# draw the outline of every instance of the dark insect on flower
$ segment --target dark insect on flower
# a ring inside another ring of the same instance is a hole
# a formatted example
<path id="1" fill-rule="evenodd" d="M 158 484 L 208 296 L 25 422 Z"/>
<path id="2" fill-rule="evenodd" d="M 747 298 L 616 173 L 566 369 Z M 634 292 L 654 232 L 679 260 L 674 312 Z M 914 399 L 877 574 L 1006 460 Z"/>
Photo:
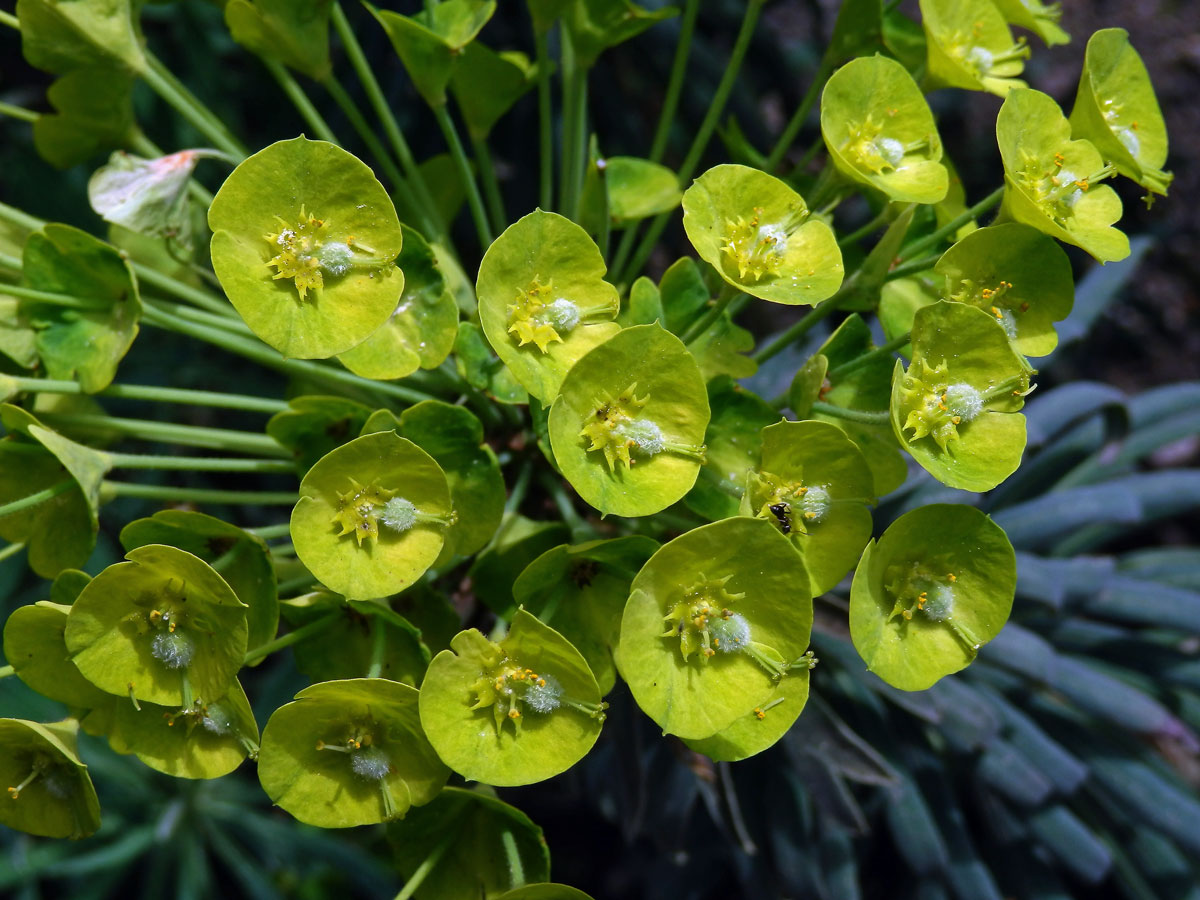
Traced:
<path id="1" fill-rule="evenodd" d="M 781 532 L 786 535 L 790 533 L 791 529 L 790 506 L 786 503 L 781 502 L 768 507 L 770 512 L 774 515 L 778 522 Z"/>

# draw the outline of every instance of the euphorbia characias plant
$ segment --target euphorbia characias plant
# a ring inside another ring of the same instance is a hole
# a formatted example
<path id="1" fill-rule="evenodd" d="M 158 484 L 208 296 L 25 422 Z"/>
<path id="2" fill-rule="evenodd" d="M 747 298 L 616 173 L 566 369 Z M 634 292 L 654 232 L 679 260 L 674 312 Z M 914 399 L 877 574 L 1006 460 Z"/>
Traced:
<path id="1" fill-rule="evenodd" d="M 893 688 L 919 692 L 967 666 L 1006 623 L 1014 598 L 1017 562 L 1006 534 L 968 495 L 888 519 L 873 511 L 881 498 L 930 480 L 977 495 L 1002 485 L 1020 466 L 1027 439 L 1022 406 L 1075 298 L 1067 243 L 1105 263 L 1129 254 L 1117 192 L 1099 182 L 1120 173 L 1157 195 L 1168 191 L 1166 131 L 1144 65 L 1120 28 L 1092 36 L 1072 112 L 1018 80 L 1031 49 L 1009 26 L 1033 30 L 1048 46 L 1067 40 L 1052 7 L 1017 0 L 921 0 L 924 51 L 897 53 L 877 3 L 846 3 L 832 49 L 780 143 L 764 151 L 744 145 L 729 162 L 710 143 L 764 4 L 752 0 L 707 118 L 679 164 L 666 152 L 699 3 L 689 0 L 659 138 L 640 155 L 604 156 L 588 117 L 589 76 L 598 56 L 676 14 L 622 0 L 530 0 L 532 55 L 493 45 L 494 2 L 443 0 L 412 14 L 322 1 L 229 0 L 223 13 L 234 42 L 260 58 L 296 109 L 295 136 L 249 148 L 151 53 L 137 19 L 142 4 L 83 0 L 20 0 L 14 18 L 28 62 L 56 75 L 49 114 L 0 107 L 34 122 L 37 149 L 58 166 L 97 160 L 88 195 L 108 240 L 0 203 L 0 534 L 48 584 L 45 596 L 7 619 L 3 669 L 70 713 L 61 723 L 0 719 L 0 823 L 41 836 L 84 837 L 99 827 L 97 796 L 75 745 L 79 728 L 162 773 L 212 780 L 251 760 L 268 799 L 300 821 L 327 829 L 388 822 L 409 897 L 585 897 L 550 880 L 537 826 L 489 790 L 551 780 L 603 745 L 608 705 L 633 702 L 668 739 L 721 764 L 757 755 L 806 725 L 805 706 L 823 691 L 813 631 L 848 632 L 864 666 Z M 290 382 L 285 398 L 125 383 L 121 365 L 163 331 L 279 372 Z M 996 190 L 968 207 L 926 95 L 941 89 L 998 93 Z M 494 126 L 536 87 L 538 136 L 508 161 L 539 170 L 536 197 L 505 183 L 488 150 Z M 108 397 L 270 415 L 257 430 L 108 416 Z M 141 78 L 193 128 L 204 147 L 157 148 L 134 123 L 130 90 Z M 117 480 L 120 469 L 240 473 L 275 479 L 271 490 Z M 259 663 L 292 646 L 290 700 L 256 723 Z M 432 114 L 450 155 L 417 161 L 404 129 Z M 114 521 L 112 499 L 195 506 Z M 201 448 L 188 456 L 124 452 L 119 439 Z M 386 88 L 406 77 L 429 110 L 404 110 Z M 801 166 L 781 165 L 805 124 L 817 138 Z M 358 136 L 337 133 L 324 115 L 328 95 Z M 127 552 L 120 562 L 96 540 L 109 525 Z M 361 109 L 339 79 L 353 75 L 371 109 Z M 358 39 L 365 30 L 386 54 L 369 60 Z"/>

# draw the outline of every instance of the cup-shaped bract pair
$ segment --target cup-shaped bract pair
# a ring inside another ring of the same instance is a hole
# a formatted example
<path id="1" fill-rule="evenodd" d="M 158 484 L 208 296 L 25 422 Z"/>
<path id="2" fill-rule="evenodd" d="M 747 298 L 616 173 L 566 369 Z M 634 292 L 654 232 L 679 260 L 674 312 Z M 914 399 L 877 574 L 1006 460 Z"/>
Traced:
<path id="1" fill-rule="evenodd" d="M 78 723 L 72 719 L 45 724 L 17 719 L 0 719 L 0 781 L 7 789 L 6 795 L 0 798 L 0 824 L 33 835 L 55 838 L 84 838 L 95 832 L 101 823 L 99 802 L 86 767 L 79 759 L 76 744 Z"/>
<path id="2" fill-rule="evenodd" d="M 1003 481 L 1019 466 L 1026 442 L 1025 418 L 1019 412 L 1029 391 L 1032 371 L 1025 359 L 1014 351 L 1004 330 L 992 315 L 965 304 L 941 301 L 917 311 L 912 330 L 913 357 L 907 371 L 898 359 L 894 369 L 890 410 L 893 429 L 898 440 L 918 463 L 948 487 L 979 492 L 988 491 Z"/>
<path id="3" fill-rule="evenodd" d="M 655 514 L 683 497 L 695 483 L 704 454 L 703 440 L 710 413 L 704 382 L 697 363 L 680 340 L 657 324 L 626 328 L 579 359 L 564 381 L 549 414 L 548 427 L 553 453 L 564 475 L 584 500 L 604 514 L 638 516 Z"/>
<path id="4" fill-rule="evenodd" d="M 758 519 L 736 516 L 694 529 L 664 545 L 646 564 L 634 580 L 622 619 L 616 662 L 639 707 L 664 730 L 690 741 L 703 741 L 702 751 L 720 758 L 739 758 L 761 751 L 779 738 L 801 712 L 808 695 L 808 673 L 814 660 L 807 651 L 812 623 L 812 601 L 803 560 L 774 524 Z"/>
<path id="5" fill-rule="evenodd" d="M 874 503 L 873 479 L 869 465 L 856 444 L 839 427 L 823 422 L 811 420 L 798 422 L 784 421 L 762 429 L 761 463 L 756 470 L 749 472 L 740 512 L 772 522 L 801 553 L 813 596 L 829 591 L 853 567 L 872 532 L 872 519 L 868 506 Z"/>
<path id="6" fill-rule="evenodd" d="M 953 245 L 937 262 L 934 271 L 945 278 L 943 296 L 947 299 L 968 304 L 989 313 L 1000 323 L 1016 351 L 1026 356 L 1039 357 L 1050 354 L 1059 343 L 1054 323 L 1065 319 L 1072 310 L 1074 299 L 1074 282 L 1069 258 L 1056 241 L 1032 226 L 1011 222 L 978 229 Z"/>
<path id="7" fill-rule="evenodd" d="M 275 710 L 265 727 L 258 763 L 259 782 L 273 802 L 304 823 L 326 828 L 374 824 L 402 817 L 410 807 L 426 804 L 439 793 L 449 774 L 423 733 L 418 713 L 418 691 L 411 686 L 380 678 L 361 678 L 318 683 L 299 692 L 293 701 Z"/>
<path id="8" fill-rule="evenodd" d="M 620 308 L 617 290 L 603 279 L 607 269 L 598 248 L 582 227 L 559 215 L 538 209 L 514 223 L 490 246 L 481 261 L 477 283 L 480 322 L 490 344 L 519 383 L 545 406 L 552 402 L 569 369 L 588 351 L 621 330 L 614 320 Z"/>
<path id="9" fill-rule="evenodd" d="M 212 233 L 211 254 L 214 271 L 234 307 L 256 335 L 288 358 L 324 358 L 347 351 L 372 335 L 395 310 L 403 291 L 404 275 L 393 263 L 402 248 L 402 231 L 389 195 L 364 163 L 335 145 L 300 137 L 271 145 L 240 163 L 218 191 L 207 216 Z"/>
<path id="10" fill-rule="evenodd" d="M 186 551 L 166 545 L 151 544 L 128 551 L 126 561 L 110 565 L 87 584 L 72 605 L 65 630 L 65 644 L 81 674 L 105 693 L 175 708 L 191 709 L 195 701 L 212 702 L 226 696 L 242 663 L 247 645 L 246 608 L 223 578 L 204 561 Z"/>
<path id="11" fill-rule="evenodd" d="M 507 636 L 496 644 L 474 629 L 461 632 L 431 662 L 420 690 L 421 723 L 440 759 L 465 778 L 501 787 L 539 782 L 565 771 L 585 756 L 599 736 L 606 708 L 594 677 L 582 655 L 562 635 L 520 608 L 513 617 Z"/>
<path id="12" fill-rule="evenodd" d="M 841 253 L 832 230 L 822 219 L 812 216 L 803 198 L 784 182 L 760 170 L 727 163 L 708 170 L 690 186 L 683 196 L 683 222 L 688 238 L 702 259 L 711 264 L 726 282 L 743 292 L 768 301 L 792 305 L 815 304 L 833 295 L 841 285 L 844 273 Z"/>
<path id="13" fill-rule="evenodd" d="M 966 505 L 936 504 L 910 511 L 891 524 L 877 542 L 869 543 L 855 572 L 850 601 L 850 630 L 855 647 L 871 671 L 896 688 L 911 691 L 926 689 L 944 676 L 959 671 L 973 661 L 979 648 L 997 635 L 1010 614 L 1016 583 L 1015 553 L 1004 531 L 981 511 Z"/>
<path id="14" fill-rule="evenodd" d="M 1009 23 L 1033 32 L 1048 46 L 1070 43 L 1070 36 L 1059 24 L 1061 17 L 1061 2 L 1044 3 L 1040 0 L 993 0 L 1005 20 Z"/>
<path id="15" fill-rule="evenodd" d="M 1172 174 L 1161 169 L 1167 158 L 1168 138 L 1165 125 L 1151 81 L 1141 57 L 1128 41 L 1128 33 L 1119 27 L 1096 31 L 1089 40 L 1075 103 L 1070 116 L 1071 134 L 1091 141 L 1107 160 L 1113 163 L 1119 173 L 1135 181 L 1151 192 L 1165 195 L 1173 178 Z"/>
<path id="16" fill-rule="evenodd" d="M 836 71 L 829 79 L 822 93 L 820 117 L 822 136 L 835 165 L 843 175 L 883 192 L 891 201 L 933 204 L 945 199 L 950 182 L 946 167 L 941 164 L 942 146 L 933 115 L 918 85 L 900 62 L 879 55 L 854 59 Z"/>
<path id="17" fill-rule="evenodd" d="M 414 583 L 436 560 L 445 542 L 445 530 L 453 521 L 450 494 L 445 474 L 429 454 L 391 430 L 362 436 L 329 452 L 312 466 L 300 484 L 299 499 L 291 514 L 291 534 L 298 558 L 321 583 L 350 599 L 372 600 L 395 594 Z"/>
<path id="18" fill-rule="evenodd" d="M 1071 126 L 1052 97 L 1038 91 L 1024 88 L 1009 93 L 996 119 L 996 133 L 1005 172 L 1005 190 L 1001 215 L 1034 227 L 1062 241 L 1078 246 L 1102 262 L 1121 260 L 1130 254 L 1127 235 L 1111 226 L 1122 217 L 1122 201 L 1111 187 L 1097 183 L 1116 172 L 1089 140 L 1071 140 Z"/>
<path id="19" fill-rule="evenodd" d="M 1024 38 L 1015 39 L 1004 17 L 992 0 L 920 0 L 921 17 L 927 44 L 927 79 L 932 87 L 953 87 L 991 92 L 1002 97 L 1013 89 L 1026 85 L 1018 77 L 1030 52 Z"/>

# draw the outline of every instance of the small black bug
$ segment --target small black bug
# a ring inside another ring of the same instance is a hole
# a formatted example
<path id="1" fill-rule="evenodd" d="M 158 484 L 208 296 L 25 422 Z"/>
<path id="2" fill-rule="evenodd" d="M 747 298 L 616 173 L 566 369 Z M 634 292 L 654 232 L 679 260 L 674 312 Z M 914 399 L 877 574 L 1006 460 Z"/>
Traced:
<path id="1" fill-rule="evenodd" d="M 777 520 L 782 533 L 786 535 L 790 533 L 791 529 L 790 506 L 786 503 L 781 502 L 768 507 L 770 512 L 775 516 Z"/>

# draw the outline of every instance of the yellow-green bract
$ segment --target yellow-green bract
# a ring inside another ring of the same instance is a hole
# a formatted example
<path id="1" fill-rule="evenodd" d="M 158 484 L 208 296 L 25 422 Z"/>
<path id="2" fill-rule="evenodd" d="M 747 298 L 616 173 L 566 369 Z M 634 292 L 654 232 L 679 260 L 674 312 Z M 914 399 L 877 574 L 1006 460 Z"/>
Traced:
<path id="1" fill-rule="evenodd" d="M 953 87 L 987 91 L 1004 97 L 1011 89 L 1026 85 L 1017 76 L 1023 72 L 1024 60 L 1029 54 L 1024 38 L 1015 41 L 1004 18 L 992 0 L 920 0 L 921 18 L 927 41 L 927 79 L 931 87 Z"/>
<path id="2" fill-rule="evenodd" d="M 811 216 L 804 199 L 784 182 L 760 170 L 728 163 L 708 170 L 691 185 L 683 196 L 684 226 L 687 236 L 701 258 L 712 265 L 729 284 L 750 295 L 774 302 L 792 305 L 815 304 L 833 295 L 843 282 L 842 256 L 831 228 L 821 219 Z"/>
<path id="3" fill-rule="evenodd" d="M 782 733 L 772 727 L 769 706 L 777 700 L 807 695 L 808 645 L 812 619 L 811 595 L 802 558 L 775 526 L 758 518 L 734 517 L 694 529 L 669 542 L 653 555 L 634 580 L 623 615 L 616 659 L 618 670 L 642 710 L 666 732 L 692 741 L 713 737 L 748 716 L 777 739 Z M 795 719 L 800 706 L 780 704 Z"/>
<path id="4" fill-rule="evenodd" d="M 44 724 L 17 719 L 0 719 L 0 782 L 10 786 L 0 806 L 0 824 L 34 835 L 56 838 L 83 838 L 93 833 L 100 827 L 100 806 L 86 766 L 79 759 L 76 746 L 77 722 L 72 719 Z"/>
<path id="5" fill-rule="evenodd" d="M 897 359 L 892 382 L 891 420 L 895 436 L 916 461 L 947 486 L 980 492 L 992 489 L 1018 468 L 1026 441 L 1025 417 L 1020 414 L 1032 371 L 1025 359 L 1013 350 L 1002 326 L 989 314 L 965 304 L 941 301 L 916 312 L 912 333 L 913 360 L 906 371 Z"/>
<path id="6" fill-rule="evenodd" d="M 402 232 L 392 202 L 369 168 L 353 155 L 332 144 L 300 137 L 271 145 L 243 161 L 224 182 L 209 210 L 208 221 L 213 233 L 211 253 L 214 270 L 232 304 L 255 334 L 288 358 L 323 358 L 345 352 L 366 339 L 392 315 L 403 293 L 404 275 L 393 263 L 402 248 Z"/>
<path id="7" fill-rule="evenodd" d="M 892 201 L 933 204 L 945 198 L 949 182 L 946 168 L 941 164 L 942 146 L 933 116 L 917 84 L 901 63 L 882 56 L 856 58 L 836 71 L 826 84 L 821 97 L 821 131 L 832 160 L 843 175 L 883 192 Z"/>
<path id="8" fill-rule="evenodd" d="M 449 774 L 423 734 L 417 711 L 417 691 L 410 686 L 379 678 L 361 678 L 320 683 L 301 690 L 293 701 L 275 710 L 265 728 L 258 763 L 259 781 L 272 801 L 304 823 L 330 828 L 379 823 L 403 816 L 411 806 L 426 804 L 437 796 Z"/>
<path id="9" fill-rule="evenodd" d="M 694 485 L 703 457 L 703 436 L 710 416 L 706 393 L 698 365 L 680 340 L 657 324 L 626 328 L 579 360 L 568 374 L 550 412 L 548 425 L 553 452 L 563 473 L 584 500 L 603 513 L 630 516 L 652 515 L 683 497 Z"/>
<path id="10" fill-rule="evenodd" d="M 998 634 L 1010 614 L 1016 583 L 1015 553 L 1003 530 L 977 509 L 965 505 L 935 504 L 916 509 L 895 520 L 878 541 L 869 543 L 855 572 L 850 601 L 850 626 L 853 643 L 870 670 L 895 687 L 909 691 L 926 689 L 938 680 L 969 665 L 979 648 Z"/>

